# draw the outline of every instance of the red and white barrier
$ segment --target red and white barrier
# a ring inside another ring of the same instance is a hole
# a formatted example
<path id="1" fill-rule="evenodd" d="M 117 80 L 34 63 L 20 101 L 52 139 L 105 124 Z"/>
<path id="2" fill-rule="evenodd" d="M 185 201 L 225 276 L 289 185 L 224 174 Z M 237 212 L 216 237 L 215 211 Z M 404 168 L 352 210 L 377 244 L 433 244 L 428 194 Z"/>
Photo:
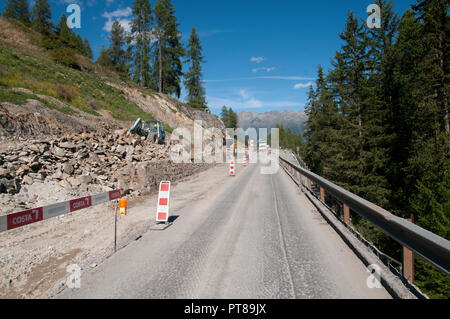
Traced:
<path id="1" fill-rule="evenodd" d="M 10 230 L 51 218 L 90 207 L 121 198 L 121 190 L 114 190 L 106 193 L 90 196 L 80 198 L 47 206 L 27 210 L 3 216 L 0 216 L 0 232 Z"/>
<path id="2" fill-rule="evenodd" d="M 246 167 L 247 167 L 247 158 L 245 154 L 244 153 L 243 162 L 243 166 Z"/>
<path id="3" fill-rule="evenodd" d="M 233 160 L 230 162 L 230 176 L 235 176 L 235 164 Z"/>
<path id="4" fill-rule="evenodd" d="M 160 184 L 159 191 L 158 202 L 156 218 L 156 222 L 163 222 L 167 223 L 169 218 L 169 211 L 170 189 L 170 182 L 161 182 Z"/>

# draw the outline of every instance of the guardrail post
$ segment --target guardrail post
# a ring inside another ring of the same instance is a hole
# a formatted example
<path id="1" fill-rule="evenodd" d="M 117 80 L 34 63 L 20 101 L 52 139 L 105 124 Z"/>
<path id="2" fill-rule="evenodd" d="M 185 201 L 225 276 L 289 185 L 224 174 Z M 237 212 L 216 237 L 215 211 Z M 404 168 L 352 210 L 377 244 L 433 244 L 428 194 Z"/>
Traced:
<path id="1" fill-rule="evenodd" d="M 324 204 L 325 202 L 325 191 L 321 186 L 320 188 L 320 199 Z"/>
<path id="2" fill-rule="evenodd" d="M 308 184 L 308 188 L 311 192 L 312 190 L 312 186 L 311 181 L 308 177 L 307 182 Z"/>
<path id="3" fill-rule="evenodd" d="M 403 247 L 403 275 L 410 283 L 414 283 L 414 254 L 411 250 L 406 247 Z M 415 216 L 411 215 L 411 218 L 407 219 L 409 221 L 413 223 L 414 223 L 414 217 Z"/>
<path id="4" fill-rule="evenodd" d="M 350 218 L 350 209 L 345 203 L 344 205 L 344 222 L 348 225 L 352 224 L 351 223 Z"/>
<path id="5" fill-rule="evenodd" d="M 303 185 L 303 177 L 301 173 L 299 171 L 299 180 L 301 185 Z"/>

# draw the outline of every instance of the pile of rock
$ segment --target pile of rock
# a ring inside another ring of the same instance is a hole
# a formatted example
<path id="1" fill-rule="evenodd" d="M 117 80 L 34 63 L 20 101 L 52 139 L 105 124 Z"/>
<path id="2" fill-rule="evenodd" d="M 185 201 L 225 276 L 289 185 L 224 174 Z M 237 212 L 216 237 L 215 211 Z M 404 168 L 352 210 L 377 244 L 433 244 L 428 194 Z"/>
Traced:
<path id="1" fill-rule="evenodd" d="M 127 129 L 122 129 L 110 134 L 97 135 L 90 133 L 75 134 L 64 137 L 42 140 L 27 141 L 0 151 L 0 193 L 17 194 L 20 190 L 22 185 L 30 185 L 37 181 L 54 181 L 66 189 L 84 191 L 90 183 L 113 188 L 117 187 L 117 178 L 115 173 L 122 168 L 134 163 L 141 162 L 169 160 L 168 146 L 153 144 L 142 137 L 129 134 Z"/>

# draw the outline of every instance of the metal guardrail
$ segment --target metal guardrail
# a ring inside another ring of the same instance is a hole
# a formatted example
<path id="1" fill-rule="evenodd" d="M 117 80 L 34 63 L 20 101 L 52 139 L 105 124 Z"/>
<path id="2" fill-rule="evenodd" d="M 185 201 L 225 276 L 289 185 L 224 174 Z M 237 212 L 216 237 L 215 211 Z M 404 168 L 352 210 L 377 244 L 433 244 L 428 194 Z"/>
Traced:
<path id="1" fill-rule="evenodd" d="M 386 234 L 404 246 L 408 248 L 429 262 L 448 275 L 450 275 L 450 241 L 420 227 L 404 219 L 394 215 L 386 210 L 344 189 L 315 174 L 284 159 L 280 155 L 280 160 L 288 165 L 301 174 L 320 186 L 328 193 L 377 227 Z"/>

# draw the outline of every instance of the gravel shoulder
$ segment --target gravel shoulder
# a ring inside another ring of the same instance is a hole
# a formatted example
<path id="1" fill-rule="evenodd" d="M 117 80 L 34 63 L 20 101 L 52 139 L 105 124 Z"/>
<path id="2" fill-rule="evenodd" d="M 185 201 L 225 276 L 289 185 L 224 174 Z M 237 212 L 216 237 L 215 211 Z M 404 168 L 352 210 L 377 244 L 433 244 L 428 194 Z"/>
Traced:
<path id="1" fill-rule="evenodd" d="M 114 231 L 114 204 L 111 202 L 77 212 L 64 215 L 20 228 L 6 232 L 0 233 L 0 298 L 45 298 L 59 290 L 65 285 L 68 274 L 66 270 L 69 265 L 77 263 L 83 270 L 95 268 L 106 259 L 113 255 Z M 157 193 L 153 191 L 146 195 L 134 198 L 129 203 L 128 216 L 119 218 L 118 225 L 118 249 L 124 247 L 149 230 L 150 226 L 154 225 L 157 197 Z M 172 213 L 194 198 L 204 196 L 198 187 L 199 180 L 207 180 L 208 171 L 203 171 L 181 179 L 173 184 L 171 205 Z M 64 200 L 70 199 L 70 194 L 64 193 L 54 193 L 58 190 L 62 192 L 60 187 L 55 186 L 46 199 L 52 201 L 52 195 Z M 217 186 L 213 181 L 209 181 L 208 187 L 213 188 Z M 183 190 L 181 197 L 176 195 L 180 186 Z M 30 190 L 38 189 L 39 185 L 35 184 Z M 221 169 L 213 166 L 210 170 Z"/>

